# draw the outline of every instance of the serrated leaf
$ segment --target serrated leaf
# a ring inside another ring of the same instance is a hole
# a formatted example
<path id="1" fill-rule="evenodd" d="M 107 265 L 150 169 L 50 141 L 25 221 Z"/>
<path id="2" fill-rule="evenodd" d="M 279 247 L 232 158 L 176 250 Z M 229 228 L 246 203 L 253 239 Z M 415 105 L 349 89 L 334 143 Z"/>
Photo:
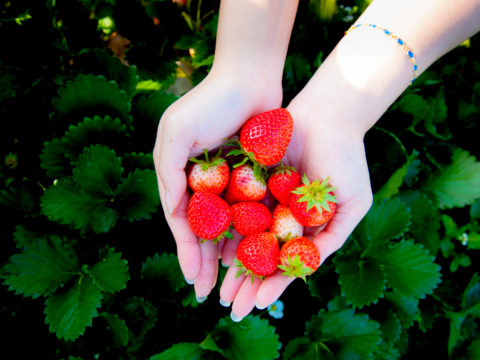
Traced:
<path id="1" fill-rule="evenodd" d="M 101 306 L 102 292 L 93 281 L 89 275 L 83 275 L 69 288 L 50 296 L 45 302 L 45 311 L 46 317 L 45 321 L 49 326 L 50 332 L 55 332 L 58 339 L 73 340 L 84 334 L 86 327 L 91 326 L 93 318 L 97 316 L 97 309 Z"/>
<path id="2" fill-rule="evenodd" d="M 457 207 L 473 204 L 477 198 L 480 198 L 480 162 L 476 161 L 475 157 L 471 156 L 467 151 L 458 148 L 453 151 L 451 164 L 433 174 L 426 186 L 426 190 L 430 193 L 437 204 L 441 209 Z"/>
<path id="3" fill-rule="evenodd" d="M 245 360 L 249 359 L 262 360 L 273 359 L 279 356 L 279 351 L 281 344 L 273 326 L 269 325 L 267 320 L 262 319 L 258 316 L 248 315 L 239 323 L 234 323 L 228 316 L 220 319 L 211 336 L 217 344 L 224 344 L 222 347 L 225 357 L 232 360 Z"/>
<path id="4" fill-rule="evenodd" d="M 428 98 L 428 110 L 425 115 L 425 123 L 424 121 L 425 128 L 430 134 L 439 139 L 443 140 L 447 140 L 451 138 L 451 134 L 446 126 L 447 113 L 448 109 L 446 103 L 443 88 L 435 95 L 437 96 Z"/>
<path id="5" fill-rule="evenodd" d="M 72 228 L 86 231 L 90 229 L 97 233 L 107 232 L 115 225 L 117 218 L 117 213 L 110 207 L 110 203 L 108 199 L 99 197 L 95 197 L 77 188 L 72 184 L 66 181 L 59 181 L 57 185 L 53 185 L 47 189 L 41 198 L 41 203 L 42 213 L 54 221 L 60 224 L 70 225 Z"/>
<path id="6" fill-rule="evenodd" d="M 383 341 L 391 345 L 391 346 L 400 338 L 402 330 L 402 325 L 399 317 L 395 311 L 389 310 L 387 316 L 381 321 L 377 320 L 380 325 L 380 329 L 382 333 L 382 337 Z"/>
<path id="7" fill-rule="evenodd" d="M 364 249 L 364 255 L 375 252 L 378 247 L 385 247 L 387 240 L 399 237 L 408 229 L 411 218 L 408 207 L 399 199 L 393 198 L 374 203 L 367 214 L 354 231 L 353 237 L 359 242 L 361 248 Z"/>
<path id="8" fill-rule="evenodd" d="M 41 161 L 40 165 L 46 172 L 48 176 L 53 177 L 62 177 L 68 174 L 70 167 L 70 160 L 66 158 L 66 154 L 69 152 L 68 145 L 60 138 L 55 138 L 50 141 L 45 142 L 41 153 L 39 157 Z"/>
<path id="9" fill-rule="evenodd" d="M 480 278 L 477 272 L 472 275 L 472 276 L 467 286 L 464 291 L 462 298 L 461 307 L 464 309 L 468 308 L 480 303 Z"/>
<path id="10" fill-rule="evenodd" d="M 94 116 L 91 118 L 86 118 L 81 122 L 75 125 L 70 125 L 64 135 L 62 139 L 66 146 L 66 150 L 65 156 L 71 160 L 76 161 L 78 157 L 82 152 L 84 148 L 92 145 L 99 144 L 107 146 L 113 149 L 121 147 L 124 143 L 128 135 L 126 125 L 121 122 L 119 118 L 114 119 L 108 115 L 104 117 Z"/>
<path id="11" fill-rule="evenodd" d="M 376 256 L 378 262 L 382 264 L 387 278 L 388 285 L 405 294 L 422 298 L 427 294 L 432 293 L 434 288 L 441 282 L 440 266 L 434 262 L 434 257 L 420 244 L 416 244 L 412 241 L 405 241 L 405 240 L 382 249 L 378 249 Z"/>
<path id="12" fill-rule="evenodd" d="M 468 359 L 471 360 L 480 359 L 480 339 L 475 339 L 477 340 L 472 341 L 468 348 Z"/>
<path id="13" fill-rule="evenodd" d="M 378 323 L 372 320 L 365 314 L 354 314 L 354 310 L 348 309 L 336 312 L 321 312 L 316 316 L 313 317 L 307 330 L 312 341 L 316 341 L 327 347 L 330 351 L 334 352 L 335 359 L 366 359 L 371 357 L 377 346 L 381 341 L 381 334 Z"/>
<path id="14" fill-rule="evenodd" d="M 156 91 L 150 94 L 139 96 L 136 102 L 134 110 L 135 114 L 135 119 L 140 119 L 144 123 L 152 124 L 156 126 L 160 120 L 161 117 L 166 109 L 179 98 L 178 96 L 168 93 L 161 91 Z"/>
<path id="15" fill-rule="evenodd" d="M 143 170 L 137 169 L 126 178 L 118 187 L 115 192 L 116 207 L 122 216 L 131 221 L 151 218 L 151 214 L 157 212 L 160 202 L 158 192 L 158 188 L 157 179 L 155 171 L 147 169 Z"/>
<path id="16" fill-rule="evenodd" d="M 124 320 L 120 319 L 117 314 L 113 314 L 105 312 L 103 312 L 98 315 L 103 318 L 107 321 L 109 327 L 112 332 L 113 339 L 115 346 L 119 347 L 123 347 L 127 346 L 129 338 L 128 334 L 129 330 Z"/>
<path id="17" fill-rule="evenodd" d="M 318 346 L 317 343 L 313 342 L 309 338 L 305 337 L 297 337 L 290 341 L 287 345 L 283 354 L 283 359 L 288 360 L 310 360 L 319 358 L 319 350 L 321 351 Z M 328 354 L 323 355 L 328 359 Z"/>
<path id="18" fill-rule="evenodd" d="M 137 169 L 143 170 L 147 169 L 154 170 L 154 164 L 153 157 L 151 153 L 145 153 L 141 152 L 139 153 L 134 152 L 128 153 L 123 155 L 122 160 L 122 164 L 127 172 L 132 172 Z"/>
<path id="19" fill-rule="evenodd" d="M 4 284 L 9 286 L 9 290 L 14 290 L 16 294 L 21 294 L 35 298 L 42 295 L 46 296 L 53 293 L 60 287 L 64 285 L 75 276 L 79 274 L 79 268 L 78 257 L 71 247 L 60 238 L 53 236 L 48 239 L 38 239 L 30 246 L 26 246 L 21 254 L 14 255 L 10 258 L 10 262 L 4 267 Z"/>
<path id="20" fill-rule="evenodd" d="M 408 296 L 398 291 L 389 291 L 385 293 L 385 299 L 391 303 L 392 303 L 395 310 L 398 315 L 403 327 L 408 328 L 413 325 L 414 320 L 417 318 L 420 313 L 419 308 L 419 299 L 412 296 Z"/>
<path id="21" fill-rule="evenodd" d="M 177 290 L 186 286 L 186 283 L 178 262 L 178 257 L 173 254 L 162 253 L 161 255 L 155 253 L 153 257 L 148 257 L 144 263 L 142 264 L 141 273 L 142 278 L 152 280 L 166 278 L 172 289 Z"/>
<path id="22" fill-rule="evenodd" d="M 133 351 L 142 346 L 142 341 L 140 341 L 148 332 L 148 331 L 154 327 L 157 321 L 158 311 L 156 307 L 149 301 L 141 297 L 134 296 L 123 302 L 122 303 L 122 307 L 126 314 L 126 318 L 128 319 L 129 333 L 130 338 L 136 340 L 132 340 L 132 346 L 128 349 Z"/>
<path id="23" fill-rule="evenodd" d="M 361 259 L 359 254 L 354 253 L 349 255 L 337 256 L 334 261 L 336 271 L 339 275 L 339 282 L 342 292 L 345 296 L 346 301 L 356 307 L 360 307 L 376 302 L 379 298 L 383 296 L 383 292 L 385 288 L 386 279 L 381 267 L 374 259 L 366 258 Z"/>
<path id="24" fill-rule="evenodd" d="M 114 117 L 120 117 L 125 123 L 131 123 L 131 118 L 129 114 L 131 107 L 127 93 L 119 88 L 115 82 L 107 80 L 104 76 L 95 76 L 91 74 L 81 74 L 72 81 L 67 82 L 66 86 L 58 90 L 58 97 L 52 100 L 52 104 L 58 112 L 59 116 L 73 115 L 81 119 L 98 115 L 102 116 L 107 115 Z"/>
<path id="25" fill-rule="evenodd" d="M 97 192 L 109 196 L 113 196 L 113 191 L 122 180 L 121 175 L 123 171 L 120 158 L 116 156 L 115 151 L 105 146 L 99 145 L 93 145 L 83 150 L 73 171 L 73 180 L 84 190 L 90 192 Z"/>
<path id="26" fill-rule="evenodd" d="M 92 278 L 99 288 L 103 291 L 114 293 L 126 288 L 126 283 L 129 279 L 127 261 L 121 258 L 121 253 L 115 252 L 113 248 L 110 248 L 102 259 L 94 265 L 88 269 L 88 273 L 92 276 Z"/>
<path id="27" fill-rule="evenodd" d="M 419 161 L 417 158 L 418 156 L 418 152 L 414 151 L 407 159 L 406 163 L 399 168 L 394 172 L 383 186 L 375 193 L 374 198 L 375 200 L 379 201 L 390 198 L 395 195 L 399 193 L 400 188 L 403 184 L 408 172 L 412 173 L 416 171 L 414 169 L 418 167 Z"/>
<path id="28" fill-rule="evenodd" d="M 205 352 L 198 344 L 194 343 L 180 343 L 174 345 L 168 349 L 159 354 L 157 354 L 149 358 L 149 360 L 176 360 L 180 359 L 185 360 L 200 360 L 204 359 Z"/>
<path id="29" fill-rule="evenodd" d="M 392 110 L 397 109 L 401 111 L 409 114 L 413 116 L 412 126 L 414 127 L 418 123 L 424 118 L 428 110 L 428 105 L 427 101 L 417 94 L 411 93 L 406 93 L 392 106 Z"/>

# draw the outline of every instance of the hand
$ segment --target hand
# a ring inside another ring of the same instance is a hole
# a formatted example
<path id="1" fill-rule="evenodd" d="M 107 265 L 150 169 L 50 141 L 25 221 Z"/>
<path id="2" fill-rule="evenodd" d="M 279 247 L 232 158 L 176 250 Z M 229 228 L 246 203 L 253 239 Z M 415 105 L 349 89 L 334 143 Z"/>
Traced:
<path id="1" fill-rule="evenodd" d="M 244 122 L 253 115 L 268 109 L 280 106 L 281 100 L 281 85 L 273 86 L 255 76 L 242 73 L 238 76 L 215 73 L 213 68 L 209 75 L 197 86 L 169 107 L 160 120 L 155 147 L 153 152 L 158 181 L 160 197 L 165 216 L 176 242 L 180 266 L 187 282 L 194 283 L 197 299 L 203 300 L 215 285 L 218 271 L 218 259 L 224 243 L 214 245 L 210 240 L 200 243 L 188 224 L 187 211 L 189 196 L 187 189 L 185 169 L 188 159 L 199 155 L 206 149 L 213 150 L 222 145 L 224 141 L 238 131 Z M 269 91 L 263 91 L 267 84 Z"/>
<path id="2" fill-rule="evenodd" d="M 308 228 L 308 237 L 314 242 L 321 254 L 321 262 L 341 247 L 347 238 L 369 209 L 372 202 L 372 194 L 364 149 L 362 132 L 340 126 L 339 123 L 328 117 L 328 111 L 314 111 L 300 100 L 291 102 L 288 108 L 294 119 L 294 129 L 291 142 L 284 160 L 289 165 L 296 167 L 301 175 L 306 174 L 310 180 L 329 177 L 331 185 L 336 187 L 337 205 L 336 214 L 323 230 Z M 280 269 L 262 281 L 256 278 L 252 286 L 251 279 L 243 276 L 236 278 L 237 269 L 233 266 L 228 270 L 220 291 L 221 300 L 224 305 L 232 302 L 232 316 L 233 320 L 239 320 L 248 314 L 255 305 L 261 309 L 265 308 L 277 299 L 294 279 L 284 276 Z M 224 248 L 224 258 L 231 258 L 226 253 Z"/>

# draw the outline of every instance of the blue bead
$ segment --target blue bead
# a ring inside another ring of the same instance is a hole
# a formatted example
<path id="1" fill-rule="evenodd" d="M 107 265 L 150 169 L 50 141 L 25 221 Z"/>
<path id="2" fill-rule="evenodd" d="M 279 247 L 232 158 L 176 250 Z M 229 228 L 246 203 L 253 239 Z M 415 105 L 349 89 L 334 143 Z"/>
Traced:
<path id="1" fill-rule="evenodd" d="M 408 51 L 408 56 L 411 58 L 413 58 L 414 55 L 413 54 L 411 51 Z"/>
<path id="2" fill-rule="evenodd" d="M 388 35 L 390 34 L 390 31 L 386 30 L 384 30 L 384 33 Z"/>
<path id="3" fill-rule="evenodd" d="M 417 65 L 414 65 L 413 69 L 416 71 L 417 71 L 418 67 Z"/>
<path id="4" fill-rule="evenodd" d="M 399 39 L 396 41 L 401 45 L 403 45 L 404 44 L 403 40 Z"/>

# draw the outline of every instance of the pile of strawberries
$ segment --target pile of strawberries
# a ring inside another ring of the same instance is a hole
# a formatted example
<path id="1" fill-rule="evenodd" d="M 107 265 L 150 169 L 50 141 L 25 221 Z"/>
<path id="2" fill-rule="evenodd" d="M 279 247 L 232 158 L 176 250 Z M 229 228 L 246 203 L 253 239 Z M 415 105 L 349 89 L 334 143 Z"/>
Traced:
<path id="1" fill-rule="evenodd" d="M 239 139 L 224 143 L 231 150 L 222 155 L 222 148 L 211 158 L 205 149 L 205 156 L 201 159 L 193 158 L 187 168 L 188 187 L 193 191 L 188 208 L 188 221 L 193 232 L 204 241 L 218 242 L 223 239 L 233 238 L 230 232 L 233 227 L 243 237 L 236 250 L 236 264 L 240 269 L 239 273 L 263 278 L 274 273 L 278 268 L 282 270 L 284 275 L 305 278 L 320 266 L 320 254 L 316 247 L 304 234 L 304 227 L 322 226 L 332 218 L 336 210 L 335 189 L 329 185 L 328 179 L 317 179 L 310 181 L 305 174 L 302 178 L 295 167 L 282 165 L 281 161 L 285 154 L 291 138 L 293 127 L 293 118 L 286 109 L 280 108 L 261 113 L 247 121 L 241 129 Z M 268 207 L 266 199 L 268 191 L 276 201 Z"/>

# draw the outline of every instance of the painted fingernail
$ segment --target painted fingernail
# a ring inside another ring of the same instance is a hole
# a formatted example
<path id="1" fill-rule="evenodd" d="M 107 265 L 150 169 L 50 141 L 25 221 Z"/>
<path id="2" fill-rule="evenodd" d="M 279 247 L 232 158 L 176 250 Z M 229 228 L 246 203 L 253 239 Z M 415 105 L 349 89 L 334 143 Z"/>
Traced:
<path id="1" fill-rule="evenodd" d="M 232 321 L 236 322 L 240 322 L 243 318 L 244 317 L 240 317 L 236 315 L 232 312 L 231 312 L 230 316 L 232 320 Z"/>
<path id="2" fill-rule="evenodd" d="M 266 306 L 261 306 L 257 304 L 255 305 L 257 309 L 262 310 L 268 307 L 268 305 Z"/>
<path id="3" fill-rule="evenodd" d="M 225 264 L 222 260 L 221 265 L 226 268 L 230 266 L 229 265 Z"/>
<path id="4" fill-rule="evenodd" d="M 188 282 L 186 283 L 190 285 L 194 284 L 195 280 L 196 279 L 189 279 L 185 278 L 185 281 Z"/>
<path id="5" fill-rule="evenodd" d="M 165 197 L 166 207 L 169 214 L 170 215 L 172 215 L 174 209 L 172 208 L 171 201 L 171 197 L 169 192 L 167 191 L 165 191 Z"/>
<path id="6" fill-rule="evenodd" d="M 196 297 L 196 301 L 199 303 L 200 303 L 204 302 L 207 298 L 206 296 L 204 297 Z"/>
<path id="7" fill-rule="evenodd" d="M 231 302 L 222 301 L 224 300 L 220 298 L 220 304 L 225 307 L 229 307 L 231 304 Z"/>

